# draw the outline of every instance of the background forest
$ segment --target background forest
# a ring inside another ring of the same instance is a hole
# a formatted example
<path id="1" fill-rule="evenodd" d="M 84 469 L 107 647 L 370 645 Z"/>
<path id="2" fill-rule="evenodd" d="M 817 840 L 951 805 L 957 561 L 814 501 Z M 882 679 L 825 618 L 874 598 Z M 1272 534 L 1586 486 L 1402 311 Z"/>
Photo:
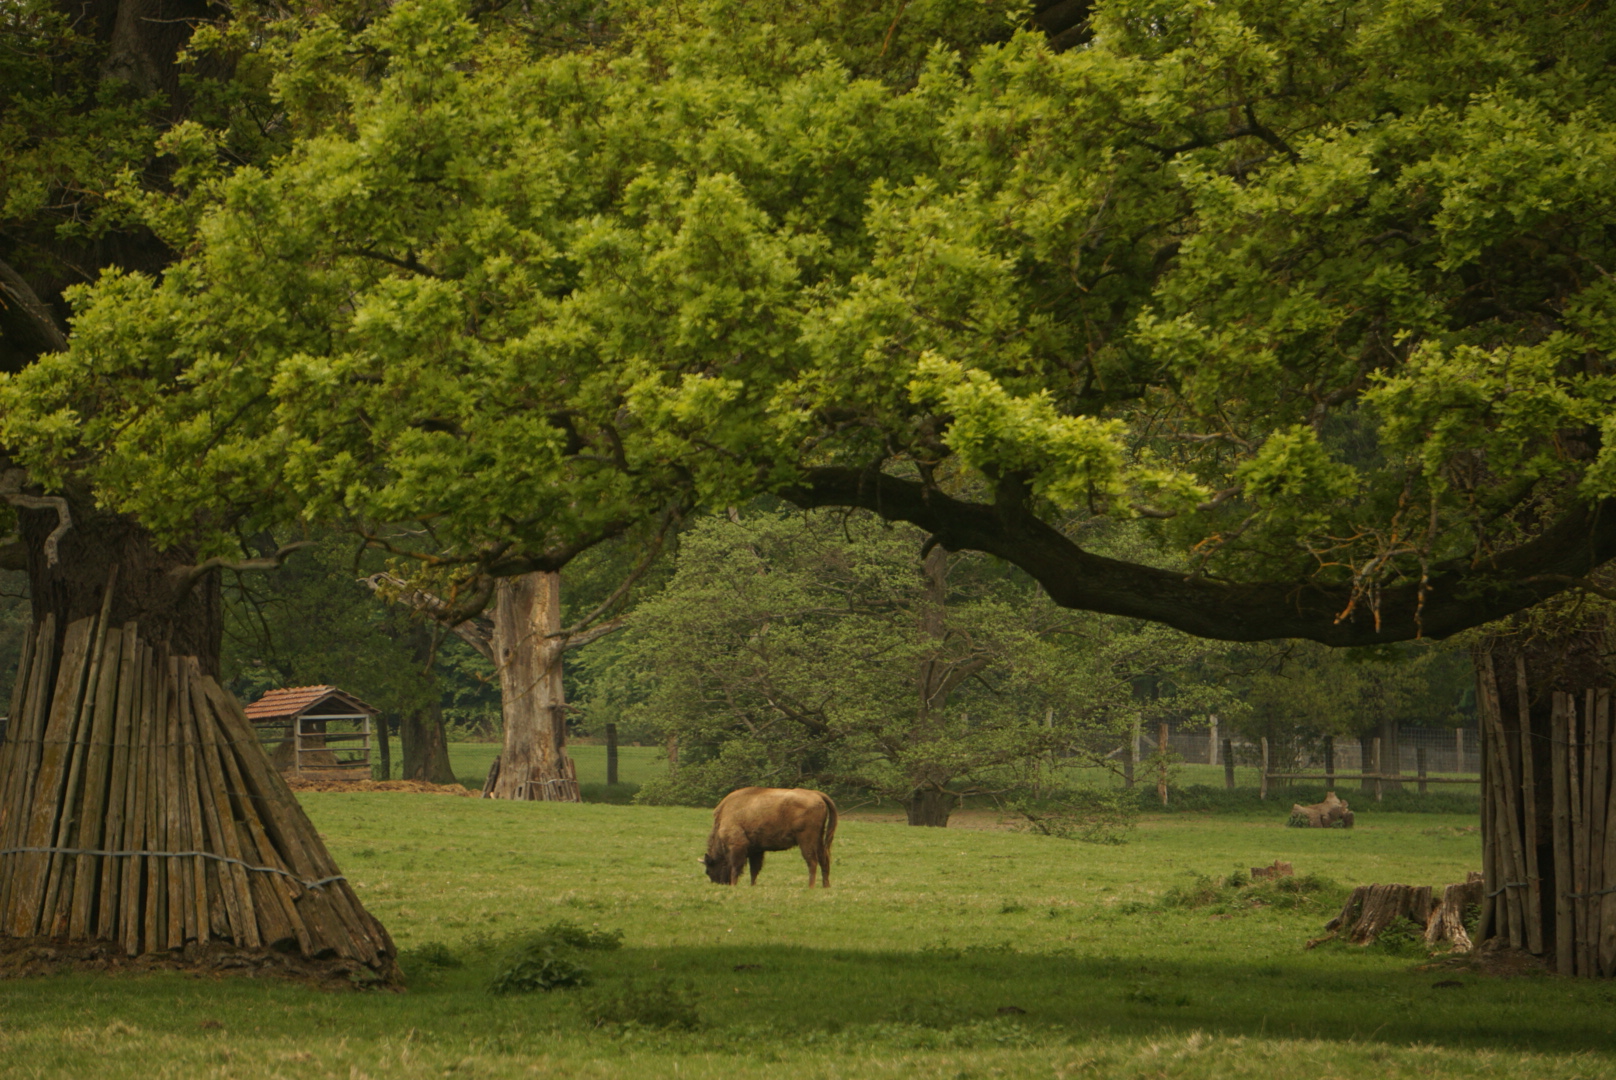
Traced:
<path id="1" fill-rule="evenodd" d="M 615 723 L 620 742 L 658 747 L 673 767 L 640 791 L 641 801 L 708 804 L 740 784 L 812 785 L 907 806 L 915 822 L 942 823 L 960 794 L 1011 798 L 1048 790 L 1072 770 L 1122 770 L 1124 741 L 1138 728 L 1152 740 L 1159 722 L 1201 731 L 1214 713 L 1225 735 L 1299 749 L 1316 748 L 1325 736 L 1367 740 L 1398 724 L 1448 728 L 1474 724 L 1473 673 L 1463 647 L 1429 642 L 1340 650 L 1300 641 L 1237 645 L 1193 637 L 1154 623 L 1058 608 L 1022 571 L 984 555 L 925 550 L 921 531 L 862 512 L 805 512 L 770 500 L 689 521 L 635 591 L 621 629 L 565 656 L 569 736 L 590 740 Z M 335 683 L 383 710 L 390 775 L 451 782 L 444 742 L 500 740 L 500 692 L 492 663 L 451 632 L 367 585 L 384 560 L 336 533 L 321 536 L 275 572 L 226 574 L 224 678 L 245 702 L 274 687 Z M 564 578 L 565 619 L 591 609 L 618 586 L 637 551 L 625 543 L 603 545 L 574 561 Z M 27 616 L 25 576 L 8 573 L 0 609 L 0 663 L 14 666 Z M 1086 540 L 1097 550 L 1161 560 L 1146 526 L 1095 524 Z"/>

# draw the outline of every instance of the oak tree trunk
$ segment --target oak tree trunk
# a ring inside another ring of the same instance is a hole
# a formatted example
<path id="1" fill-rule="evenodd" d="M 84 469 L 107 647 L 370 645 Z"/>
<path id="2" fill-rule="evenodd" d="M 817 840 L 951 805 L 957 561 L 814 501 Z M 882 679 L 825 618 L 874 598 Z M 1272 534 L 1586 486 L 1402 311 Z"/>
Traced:
<path id="1" fill-rule="evenodd" d="M 451 784 L 457 782 L 449 760 L 441 703 L 436 701 L 407 712 L 400 718 L 400 740 L 402 747 L 402 778 L 436 784 Z"/>
<path id="2" fill-rule="evenodd" d="M 430 698 L 426 703 L 405 712 L 400 719 L 400 741 L 402 745 L 402 778 L 436 784 L 450 784 L 458 782 L 449 761 L 441 698 L 434 675 L 430 689 Z M 414 660 L 424 669 L 432 657 L 433 637 L 422 627 L 413 636 Z"/>
<path id="3" fill-rule="evenodd" d="M 923 788 L 914 790 L 906 803 L 907 823 L 912 826 L 946 827 L 957 798 L 948 792 L 934 788 Z"/>
<path id="4" fill-rule="evenodd" d="M 560 574 L 549 572 L 538 572 L 500 580 L 495 596 L 493 649 L 500 679 L 504 732 L 498 775 L 488 795 L 494 798 L 581 802 L 573 766 L 565 751 L 565 701 L 562 677 Z"/>

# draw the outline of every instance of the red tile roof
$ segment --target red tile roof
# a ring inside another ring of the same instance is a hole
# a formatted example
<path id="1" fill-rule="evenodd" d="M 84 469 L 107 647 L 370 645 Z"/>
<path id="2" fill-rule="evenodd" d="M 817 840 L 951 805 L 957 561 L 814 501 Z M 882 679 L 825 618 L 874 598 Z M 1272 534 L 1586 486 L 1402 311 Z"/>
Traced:
<path id="1" fill-rule="evenodd" d="M 380 712 L 356 697 L 330 685 L 284 688 L 267 691 L 261 698 L 245 707 L 246 716 L 250 721 L 258 722 L 275 719 L 286 719 L 314 711 L 314 707 L 329 699 L 334 699 L 333 706 L 344 711 L 369 713 L 373 715 Z"/>

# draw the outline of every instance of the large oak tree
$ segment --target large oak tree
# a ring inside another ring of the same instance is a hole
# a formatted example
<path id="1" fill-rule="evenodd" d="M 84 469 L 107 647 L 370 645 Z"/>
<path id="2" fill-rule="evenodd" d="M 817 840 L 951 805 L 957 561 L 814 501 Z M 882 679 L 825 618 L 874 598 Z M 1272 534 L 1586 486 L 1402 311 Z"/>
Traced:
<path id="1" fill-rule="evenodd" d="M 1026 569 L 1059 605 L 1156 620 L 1207 637 L 1361 645 L 1451 634 L 1517 613 L 1583 585 L 1616 553 L 1609 423 L 1612 14 L 1601 8 L 1363 2 L 1115 0 L 1048 36 L 919 51 L 840 28 L 819 9 L 712 3 L 632 19 L 612 41 L 537 55 L 527 42 L 473 24 L 451 0 L 413 0 L 354 31 L 315 19 L 282 54 L 275 87 L 300 137 L 271 167 L 196 174 L 189 199 L 148 211 L 184 234 L 190 254 L 162 275 L 112 274 L 81 297 L 71 348 L 6 383 L 3 436 L 47 485 L 78 478 L 165 538 L 191 535 L 198 521 L 250 528 L 299 516 L 421 523 L 417 557 L 458 584 L 557 567 L 583 546 L 655 515 L 773 490 L 805 506 L 856 506 L 920 526 L 943 548 L 990 551 Z M 1519 690 L 1505 688 L 1503 739 L 1549 725 L 1548 690 L 1608 684 L 1586 635 L 1500 649 L 1527 662 Z M 1111 559 L 1084 548 L 1083 522 L 1102 515 L 1149 519 L 1190 565 Z M 172 145 L 200 162 L 209 136 L 189 128 Z M 1546 823 L 1514 819 L 1542 847 Z"/>

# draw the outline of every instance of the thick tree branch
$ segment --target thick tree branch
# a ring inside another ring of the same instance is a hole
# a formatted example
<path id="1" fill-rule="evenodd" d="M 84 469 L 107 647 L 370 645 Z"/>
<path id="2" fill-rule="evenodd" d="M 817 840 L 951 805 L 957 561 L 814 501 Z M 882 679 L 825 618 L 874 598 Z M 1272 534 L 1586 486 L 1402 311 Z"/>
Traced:
<path id="1" fill-rule="evenodd" d="M 441 617 L 452 610 L 451 605 L 439 597 L 420 589 L 415 589 L 402 579 L 386 573 L 377 573 L 358 580 L 378 595 L 387 596 L 446 625 L 458 636 L 486 659 L 493 663 L 492 629 L 480 626 L 475 620 L 463 619 L 451 625 Z"/>
<path id="2" fill-rule="evenodd" d="M 1382 589 L 1374 613 L 1362 606 L 1343 619 L 1352 597 L 1351 587 L 1292 581 L 1229 583 L 1108 558 L 1085 551 L 1048 524 L 1026 513 L 1009 515 L 992 506 L 961 501 L 915 482 L 867 470 L 823 468 L 810 470 L 800 485 L 782 493 L 799 507 L 855 506 L 871 510 L 887 520 L 905 520 L 931 533 L 947 550 L 976 549 L 1002 558 L 1029 572 L 1063 607 L 1153 620 L 1202 637 L 1241 642 L 1300 637 L 1333 646 L 1358 646 L 1427 637 L 1439 639 L 1522 610 L 1578 584 L 1589 572 L 1616 557 L 1616 502 L 1608 500 L 1570 510 L 1531 541 L 1485 557 L 1455 559 L 1433 566 L 1422 595 L 1418 582 Z"/>
<path id="3" fill-rule="evenodd" d="M 60 496 L 36 496 L 22 493 L 21 488 L 27 480 L 27 473 L 22 468 L 6 469 L 0 476 L 0 496 L 12 505 L 32 509 L 52 509 L 57 512 L 58 522 L 46 539 L 43 546 L 48 566 L 56 566 L 59 560 L 59 544 L 62 538 L 73 525 L 73 521 L 69 505 L 66 499 Z"/>
<path id="4" fill-rule="evenodd" d="M 315 545 L 315 541 L 299 541 L 280 546 L 272 556 L 235 560 L 215 557 L 193 566 L 178 567 L 168 572 L 182 590 L 188 589 L 205 575 L 216 570 L 227 569 L 241 572 L 279 569 L 293 552 Z"/>
<path id="5" fill-rule="evenodd" d="M 65 351 L 68 347 L 65 334 L 50 310 L 40 299 L 31 287 L 9 263 L 0 259 L 0 305 L 20 312 L 44 343 L 47 351 L 58 352 Z"/>

